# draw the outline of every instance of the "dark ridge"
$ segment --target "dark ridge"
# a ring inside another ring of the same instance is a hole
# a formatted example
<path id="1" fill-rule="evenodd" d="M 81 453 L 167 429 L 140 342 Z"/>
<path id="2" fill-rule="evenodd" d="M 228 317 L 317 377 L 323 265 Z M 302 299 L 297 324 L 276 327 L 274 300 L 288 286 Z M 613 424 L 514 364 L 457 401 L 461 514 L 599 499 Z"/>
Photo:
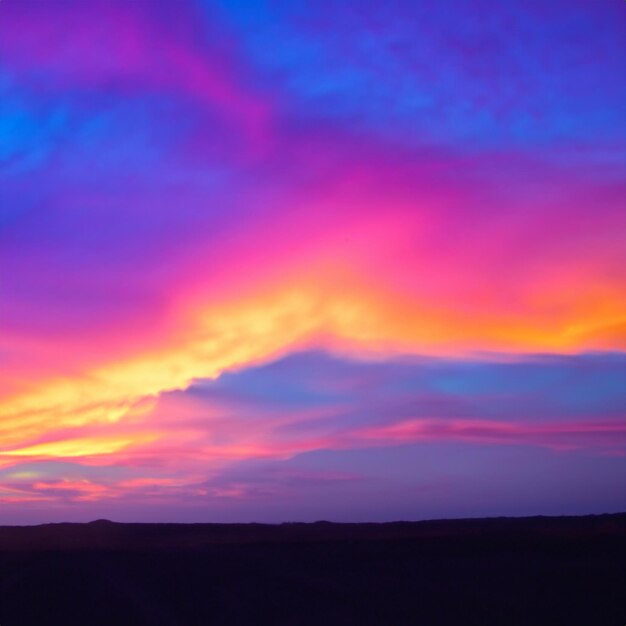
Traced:
<path id="1" fill-rule="evenodd" d="M 613 626 L 626 624 L 626 513 L 572 517 L 499 518 L 355 524 L 330 522 L 267 524 L 129 524 L 98 520 L 84 524 L 64 523 L 25 527 L 0 526 L 0 625 L 180 626 L 229 625 L 316 626 L 407 626 L 420 625 L 521 626 Z"/>

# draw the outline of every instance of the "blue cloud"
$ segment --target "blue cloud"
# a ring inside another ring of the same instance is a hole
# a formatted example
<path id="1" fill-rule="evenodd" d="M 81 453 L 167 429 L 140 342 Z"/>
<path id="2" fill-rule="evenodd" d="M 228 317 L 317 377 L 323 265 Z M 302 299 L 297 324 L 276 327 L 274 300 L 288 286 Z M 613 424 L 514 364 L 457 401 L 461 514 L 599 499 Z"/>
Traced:
<path id="1" fill-rule="evenodd" d="M 564 420 L 580 418 L 617 418 L 626 409 L 626 390 L 622 384 L 626 374 L 626 356 L 618 353 L 563 356 L 529 356 L 510 361 L 479 361 L 424 358 L 404 358 L 375 362 L 352 360 L 319 351 L 309 351 L 290 355 L 271 363 L 225 374 L 215 380 L 197 381 L 184 393 L 208 401 L 215 400 L 235 406 L 250 407 L 250 413 L 311 408 L 333 408 L 344 424 L 380 422 L 411 417 L 450 417 L 507 420 Z M 316 427 L 316 419 L 289 427 Z"/>

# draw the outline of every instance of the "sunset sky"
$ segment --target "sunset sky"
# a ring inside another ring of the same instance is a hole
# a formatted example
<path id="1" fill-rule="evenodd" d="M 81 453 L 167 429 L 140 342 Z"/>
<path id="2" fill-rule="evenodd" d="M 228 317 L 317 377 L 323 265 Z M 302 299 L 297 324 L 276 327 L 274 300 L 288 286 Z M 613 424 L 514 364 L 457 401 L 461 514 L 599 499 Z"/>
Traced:
<path id="1" fill-rule="evenodd" d="M 388 0 L 0 0 L 0 524 L 108 518 L 121 521 L 370 521 L 499 515 L 602 513 L 626 508 L 626 2 L 600 0 Z"/>

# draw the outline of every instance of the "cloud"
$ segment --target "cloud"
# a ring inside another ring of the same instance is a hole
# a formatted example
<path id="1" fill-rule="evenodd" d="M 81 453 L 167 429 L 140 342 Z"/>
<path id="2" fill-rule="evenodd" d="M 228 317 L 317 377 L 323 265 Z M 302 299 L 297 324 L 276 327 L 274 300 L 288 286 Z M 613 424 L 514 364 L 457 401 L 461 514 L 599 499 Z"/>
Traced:
<path id="1" fill-rule="evenodd" d="M 244 458 L 279 463 L 320 450 L 349 450 L 456 441 L 467 446 L 529 446 L 597 455 L 621 453 L 623 436 L 616 424 L 625 406 L 619 383 L 625 344 L 623 137 L 616 131 L 623 100 L 620 22 L 609 5 L 592 11 L 583 4 L 470 3 L 451 12 L 447 2 L 430 9 L 399 0 L 384 10 L 371 1 L 334 7 L 331 21 L 315 3 L 221 3 L 35 2 L 0 2 L 0 302 L 0 471 L 40 465 L 49 475 L 16 479 L 6 497 L 110 499 L 187 497 Z M 241 482 L 214 486 L 223 495 L 247 492 Z M 107 474 L 114 464 L 129 470 L 124 477 Z"/>
<path id="2" fill-rule="evenodd" d="M 0 460 L 11 493 L 3 495 L 7 502 L 30 498 L 69 501 L 96 500 L 191 503 L 195 497 L 206 503 L 218 499 L 256 500 L 291 491 L 324 489 L 337 482 L 376 484 L 379 470 L 372 466 L 338 470 L 306 469 L 296 460 L 322 450 L 344 452 L 418 446 L 456 445 L 458 455 L 473 455 L 472 449 L 512 447 L 545 449 L 553 454 L 620 458 L 626 456 L 626 433 L 622 413 L 626 400 L 621 382 L 626 365 L 622 354 L 567 356 L 534 356 L 476 361 L 422 357 L 364 360 L 314 350 L 290 354 L 272 362 L 229 372 L 211 380 L 198 380 L 185 390 L 164 393 L 129 417 L 94 427 L 89 424 L 68 429 L 54 429 L 44 438 L 36 438 L 4 448 Z"/>

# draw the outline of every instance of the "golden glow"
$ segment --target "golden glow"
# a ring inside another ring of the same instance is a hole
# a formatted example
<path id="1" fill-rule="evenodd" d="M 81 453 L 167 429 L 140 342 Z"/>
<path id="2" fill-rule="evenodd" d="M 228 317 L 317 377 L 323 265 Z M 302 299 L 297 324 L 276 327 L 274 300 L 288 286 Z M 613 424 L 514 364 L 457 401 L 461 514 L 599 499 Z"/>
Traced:
<path id="1" fill-rule="evenodd" d="M 121 450 L 133 444 L 146 443 L 155 439 L 152 435 L 136 435 L 128 438 L 109 438 L 105 437 L 91 438 L 75 438 L 59 441 L 47 442 L 21 448 L 2 451 L 3 455 L 11 456 L 60 457 L 80 457 L 93 455 L 110 454 Z"/>
<path id="2" fill-rule="evenodd" d="M 168 390 L 185 389 L 194 379 L 216 377 L 223 371 L 268 359 L 290 349 L 310 343 L 322 344 L 328 348 L 357 352 L 462 355 L 475 351 L 538 352 L 566 352 L 595 347 L 584 343 L 584 328 L 602 328 L 603 319 L 567 320 L 548 323 L 520 314 L 466 317 L 462 312 L 430 308 L 382 290 L 331 285 L 327 274 L 320 279 L 298 280 L 298 287 L 288 286 L 221 306 L 197 306 L 185 314 L 183 340 L 170 339 L 161 348 L 126 361 L 109 363 L 78 378 L 41 381 L 38 388 L 27 394 L 6 397 L 0 400 L 0 455 L 26 455 L 79 456 L 111 453 L 131 444 L 143 442 L 142 435 L 128 435 L 118 439 L 75 439 L 16 448 L 19 444 L 58 429 L 118 423 L 122 419 L 133 421 L 151 412 L 151 399 Z M 606 322 L 613 325 L 616 306 L 602 308 L 613 316 Z"/>

